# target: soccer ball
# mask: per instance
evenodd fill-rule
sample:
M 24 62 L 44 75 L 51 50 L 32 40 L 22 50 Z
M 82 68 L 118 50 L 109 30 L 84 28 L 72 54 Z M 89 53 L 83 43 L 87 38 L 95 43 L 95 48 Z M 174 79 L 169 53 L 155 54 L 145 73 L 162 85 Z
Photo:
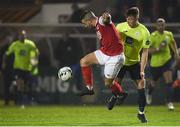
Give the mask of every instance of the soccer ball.
M 72 71 L 70 67 L 63 67 L 61 68 L 60 68 L 58 72 L 58 76 L 62 81 L 66 81 L 72 78 Z

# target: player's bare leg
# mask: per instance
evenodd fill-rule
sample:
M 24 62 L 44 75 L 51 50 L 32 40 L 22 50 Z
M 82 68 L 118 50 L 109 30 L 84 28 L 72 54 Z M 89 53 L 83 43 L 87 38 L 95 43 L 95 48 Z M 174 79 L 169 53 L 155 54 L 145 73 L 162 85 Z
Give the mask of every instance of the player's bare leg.
M 80 60 L 80 63 L 82 74 L 83 79 L 86 87 L 83 88 L 82 91 L 81 91 L 78 93 L 76 94 L 79 96 L 89 95 L 93 95 L 94 94 L 93 85 L 93 76 L 92 69 L 91 65 L 96 64 L 98 64 L 98 62 L 94 53 L 94 52 L 87 55 Z
M 166 95 L 167 105 L 169 110 L 174 110 L 174 106 L 172 100 L 173 102 L 172 96 L 173 98 L 173 90 L 172 86 L 173 82 L 172 75 L 172 71 L 168 70 L 169 71 L 166 71 L 163 73 L 163 77 L 165 81 L 166 89 Z M 158 81 L 160 80 L 155 81 L 153 80 L 152 79 L 150 86 L 148 86 L 148 91 L 146 96 L 146 100 L 147 104 L 151 104 L 149 103 L 153 100 L 151 99 L 152 97 L 152 93 L 155 87 L 155 85 L 159 83 Z
M 155 83 L 156 85 L 158 81 L 155 81 L 151 79 L 149 82 L 149 84 L 147 84 L 147 88 L 146 99 L 146 103 L 150 105 L 152 102 L 152 94 L 155 88 Z
M 164 71 L 163 76 L 165 80 L 166 86 L 166 95 L 167 105 L 169 110 L 174 110 L 173 99 L 172 100 L 173 96 L 173 87 L 172 86 L 173 82 L 172 75 L 172 71 L 169 70 L 165 72 Z
M 18 102 L 23 110 L 25 107 L 24 97 L 25 89 L 25 85 L 23 80 L 21 79 L 17 79 L 16 81 L 17 85 L 17 89 L 18 95 L 17 93 L 17 98 L 19 102 Z

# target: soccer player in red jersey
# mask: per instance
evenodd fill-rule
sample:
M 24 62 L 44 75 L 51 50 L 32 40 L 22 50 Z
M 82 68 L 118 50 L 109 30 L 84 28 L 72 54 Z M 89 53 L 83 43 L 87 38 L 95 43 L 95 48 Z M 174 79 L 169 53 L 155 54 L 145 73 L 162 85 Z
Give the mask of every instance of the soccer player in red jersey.
M 93 52 L 88 54 L 81 59 L 80 62 L 82 73 L 83 79 L 85 83 L 86 87 L 84 87 L 84 89 L 77 94 L 80 96 L 88 95 L 92 95 L 94 94 L 93 85 L 92 64 L 97 64 L 104 65 L 105 85 L 112 91 L 113 95 L 116 99 L 112 99 L 114 100 L 109 102 L 107 106 L 110 111 L 116 102 L 118 98 L 122 102 L 127 95 L 122 89 L 120 85 L 116 82 L 114 80 L 116 77 L 120 69 L 124 62 L 125 58 L 123 52 L 123 46 L 122 42 L 118 41 L 120 40 L 119 35 L 116 30 L 115 26 L 112 22 L 111 20 L 111 16 L 108 12 L 104 12 L 101 17 L 96 17 L 94 13 L 91 11 L 87 11 L 82 15 L 82 19 L 81 22 L 87 27 L 94 27 L 96 30 L 97 37 L 99 38 L 101 44 L 100 48 Z

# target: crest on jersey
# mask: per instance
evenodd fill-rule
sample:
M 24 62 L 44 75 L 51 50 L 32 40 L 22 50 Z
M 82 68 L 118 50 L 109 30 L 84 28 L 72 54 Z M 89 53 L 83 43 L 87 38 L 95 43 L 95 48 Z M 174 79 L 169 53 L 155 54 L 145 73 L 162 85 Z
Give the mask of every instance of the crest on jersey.
M 139 32 L 135 32 L 135 36 L 138 37 L 139 37 Z

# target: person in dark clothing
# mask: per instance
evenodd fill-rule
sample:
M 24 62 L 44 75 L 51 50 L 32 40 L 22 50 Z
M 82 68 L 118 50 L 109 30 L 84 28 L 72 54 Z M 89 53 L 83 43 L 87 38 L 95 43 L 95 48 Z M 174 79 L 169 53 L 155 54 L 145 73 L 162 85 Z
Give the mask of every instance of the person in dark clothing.
M 14 73 L 13 68 L 14 54 L 12 54 L 8 56 L 4 62 L 5 65 L 2 69 L 3 78 L 4 86 L 4 103 L 5 105 L 9 105 L 9 102 L 11 98 L 11 94 L 12 90 L 11 92 L 10 89 L 13 79 L 13 71 Z M 16 98 L 14 98 L 15 96 L 13 97 L 13 101 L 14 99 L 16 104 Z
M 80 15 L 82 15 L 83 11 L 83 9 L 79 8 L 79 7 L 77 3 L 73 3 L 71 7 L 73 11 L 73 12 L 70 18 L 70 22 L 79 23 L 80 21 Z
M 69 37 L 69 35 L 68 33 L 64 33 L 62 38 L 59 42 L 55 50 L 55 58 L 59 61 L 60 67 L 66 66 L 70 66 L 72 70 L 73 74 L 73 79 L 75 83 L 77 90 L 80 90 L 81 88 L 81 84 L 80 86 L 81 82 L 81 72 L 80 68 L 79 59 L 81 58 L 82 54 L 82 49 L 80 44 L 81 43 L 76 40 L 76 39 Z

